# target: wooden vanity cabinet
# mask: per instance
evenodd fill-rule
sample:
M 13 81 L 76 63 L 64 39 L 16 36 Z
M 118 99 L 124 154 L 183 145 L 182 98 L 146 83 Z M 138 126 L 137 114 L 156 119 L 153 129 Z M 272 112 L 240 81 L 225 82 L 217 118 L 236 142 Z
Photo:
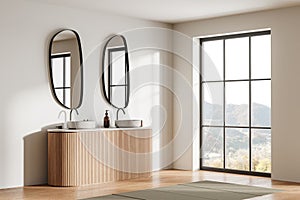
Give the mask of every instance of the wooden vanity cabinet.
M 152 150 L 152 130 L 143 128 L 130 130 L 106 129 L 87 131 L 70 131 L 48 130 L 48 184 L 54 186 L 78 186 L 96 184 L 150 176 L 152 167 L 152 158 L 151 154 Z

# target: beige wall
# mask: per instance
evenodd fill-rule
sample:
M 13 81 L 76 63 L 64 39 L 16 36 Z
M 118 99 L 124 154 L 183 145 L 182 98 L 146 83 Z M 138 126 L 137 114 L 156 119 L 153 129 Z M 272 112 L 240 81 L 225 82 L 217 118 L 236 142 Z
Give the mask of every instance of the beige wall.
M 259 29 L 271 28 L 272 34 L 272 178 L 276 179 L 300 182 L 300 156 L 299 158 L 300 147 L 299 143 L 300 139 L 299 122 L 300 108 L 299 104 L 300 100 L 299 80 L 300 68 L 300 7 L 288 8 L 248 14 L 230 16 L 226 17 L 175 24 L 174 29 L 190 37 L 194 37 L 252 30 Z M 180 71 L 192 84 L 193 80 L 193 70 L 190 64 L 175 61 L 174 66 L 176 70 Z M 195 155 L 195 150 L 191 147 L 184 156 L 175 163 L 175 168 L 193 168 L 193 163 L 186 162 L 186 160 L 192 160 L 193 155 Z M 184 44 L 182 39 L 176 40 L 175 38 L 174 44 L 179 52 L 183 47 L 189 50 L 182 52 L 192 61 L 192 43 Z M 193 118 L 191 107 L 188 107 L 183 117 L 186 123 L 191 123 Z M 174 79 L 174 87 L 175 91 L 181 92 L 178 84 Z M 186 102 L 192 103 L 191 97 L 184 97 Z M 176 112 L 174 112 L 175 118 L 174 124 L 176 124 Z M 184 135 L 184 132 L 179 133 Z

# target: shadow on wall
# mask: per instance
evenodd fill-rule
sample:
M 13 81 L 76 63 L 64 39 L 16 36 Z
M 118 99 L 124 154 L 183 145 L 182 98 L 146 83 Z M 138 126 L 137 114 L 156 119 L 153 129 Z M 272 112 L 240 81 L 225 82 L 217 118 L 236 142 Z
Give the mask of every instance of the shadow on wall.
M 24 137 L 23 136 L 24 146 L 24 186 L 31 185 L 38 185 L 47 184 L 48 180 L 48 148 L 47 129 L 55 128 L 59 124 L 54 124 L 42 128 L 41 131 L 30 133 Z

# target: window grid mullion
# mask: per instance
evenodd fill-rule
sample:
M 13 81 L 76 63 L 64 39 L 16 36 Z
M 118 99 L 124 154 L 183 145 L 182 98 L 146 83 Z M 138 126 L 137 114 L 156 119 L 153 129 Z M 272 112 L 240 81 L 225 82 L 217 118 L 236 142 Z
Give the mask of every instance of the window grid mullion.
M 249 137 L 248 135 L 249 141 L 249 170 L 251 173 L 252 169 L 252 135 L 251 131 L 252 121 L 252 107 L 251 103 L 252 99 L 251 82 L 252 82 L 251 79 L 252 78 L 251 73 L 252 73 L 251 69 L 252 65 L 251 60 L 251 35 L 249 38 L 249 70 L 249 109 Z
M 226 160 L 225 162 L 226 156 L 226 131 L 225 127 L 226 123 L 225 124 L 226 116 L 225 118 L 226 110 L 226 97 L 225 93 L 226 89 L 226 81 L 225 83 L 226 76 L 225 72 L 226 62 L 226 57 L 225 59 L 226 51 L 226 42 L 224 38 L 223 41 L 223 169 L 227 168 L 226 167 Z
M 234 126 L 226 125 L 225 128 L 243 128 L 241 129 L 249 128 L 249 126 Z M 271 129 L 271 127 L 263 126 L 253 126 L 250 128 L 255 129 Z M 219 125 L 203 125 L 200 127 L 211 127 L 218 128 L 222 128 L 225 126 Z
M 54 87 L 54 89 L 71 89 L 71 87 Z
M 63 87 L 66 87 L 66 76 L 65 78 L 66 74 L 66 68 L 65 70 L 66 66 L 66 57 L 63 57 Z M 65 103 L 66 100 L 66 93 L 64 88 L 63 90 L 63 103 L 65 106 L 66 102 Z
M 231 82 L 235 82 L 250 81 L 248 80 L 253 81 L 267 81 L 272 79 L 270 78 L 263 78 L 259 79 L 244 79 L 228 80 L 223 80 L 207 81 L 203 81 L 200 83 L 216 83 Z

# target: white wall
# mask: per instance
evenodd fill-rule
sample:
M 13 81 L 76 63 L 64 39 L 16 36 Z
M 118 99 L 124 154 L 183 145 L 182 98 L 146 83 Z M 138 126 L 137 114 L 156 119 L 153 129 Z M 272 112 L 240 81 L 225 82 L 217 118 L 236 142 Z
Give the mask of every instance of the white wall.
M 157 48 L 170 48 L 169 36 L 161 33 L 154 28 L 146 32 L 139 32 L 134 38 L 135 29 L 146 27 L 158 27 L 171 28 L 167 24 L 122 17 L 105 13 L 98 13 L 39 3 L 39 1 L 2 0 L 0 10 L 0 24 L 1 28 L 0 47 L 0 82 L 1 93 L 0 104 L 0 188 L 12 187 L 35 184 L 42 184 L 47 182 L 47 139 L 45 131 L 45 127 L 63 120 L 57 118 L 59 112 L 62 108 L 56 104 L 51 95 L 48 80 L 47 57 L 49 40 L 54 33 L 63 28 L 75 29 L 80 34 L 82 42 L 84 59 L 84 74 L 85 86 L 83 106 L 79 111 L 80 115 L 78 119 L 88 118 L 97 120 L 98 124 L 102 125 L 105 109 L 113 110 L 104 102 L 100 92 L 99 77 L 101 46 L 105 38 L 114 33 L 124 32 L 131 50 L 136 49 L 133 45 L 137 39 L 144 42 L 144 47 L 139 43 L 139 49 L 131 58 L 133 64 L 146 57 L 153 59 L 154 53 L 160 52 Z M 161 110 L 155 111 L 155 98 L 151 98 L 148 104 L 142 101 L 146 97 L 139 93 L 140 89 L 134 94 L 142 98 L 132 100 L 136 104 L 129 107 L 129 115 L 144 119 L 147 125 L 159 124 L 157 121 L 164 116 Z M 147 63 L 153 76 L 159 75 L 163 79 L 172 79 L 160 72 L 151 70 L 151 65 L 163 64 L 171 62 L 170 56 L 162 53 L 160 57 Z M 157 99 L 159 105 L 163 105 L 163 101 L 173 101 L 171 97 L 159 87 L 154 87 L 151 83 L 149 87 L 151 91 L 158 90 Z M 158 131 L 158 140 L 164 140 L 165 136 L 170 137 L 172 128 L 169 118 L 163 130 Z M 151 53 L 143 49 L 151 44 L 154 49 Z M 135 106 L 144 109 L 148 112 L 136 112 Z M 167 113 L 171 110 L 168 104 L 165 108 Z M 162 167 L 159 161 L 155 167 Z M 172 157 L 172 155 L 160 155 L 164 157 Z
M 299 104 L 300 100 L 299 81 L 300 67 L 300 20 L 300 7 L 295 7 L 262 12 L 224 17 L 212 19 L 182 23 L 174 25 L 174 29 L 192 38 L 193 37 L 203 36 L 260 29 L 271 28 L 272 34 L 272 179 L 286 180 L 300 182 L 300 159 L 299 155 L 300 149 L 299 140 L 300 142 L 299 125 L 298 127 L 299 120 L 300 108 Z M 174 164 L 174 168 L 187 169 L 195 169 L 192 162 L 195 151 L 192 147 Z M 182 38 L 174 39 L 175 51 L 183 51 L 189 60 L 193 60 L 192 53 L 192 42 L 188 43 Z M 175 60 L 174 65 L 175 69 L 182 73 L 192 84 L 193 80 L 192 74 L 193 67 L 188 63 L 183 63 Z M 183 117 L 183 123 L 190 124 L 193 120 L 192 106 L 187 106 Z M 174 88 L 179 94 L 182 93 L 179 83 L 174 80 Z M 192 103 L 191 96 L 182 96 L 188 105 Z M 174 111 L 175 119 L 173 124 L 177 124 L 176 117 L 179 114 Z M 184 135 L 186 131 L 181 131 L 180 134 Z M 191 133 L 188 138 L 192 140 Z M 174 149 L 177 149 L 175 144 Z M 189 50 L 182 50 L 184 48 Z

